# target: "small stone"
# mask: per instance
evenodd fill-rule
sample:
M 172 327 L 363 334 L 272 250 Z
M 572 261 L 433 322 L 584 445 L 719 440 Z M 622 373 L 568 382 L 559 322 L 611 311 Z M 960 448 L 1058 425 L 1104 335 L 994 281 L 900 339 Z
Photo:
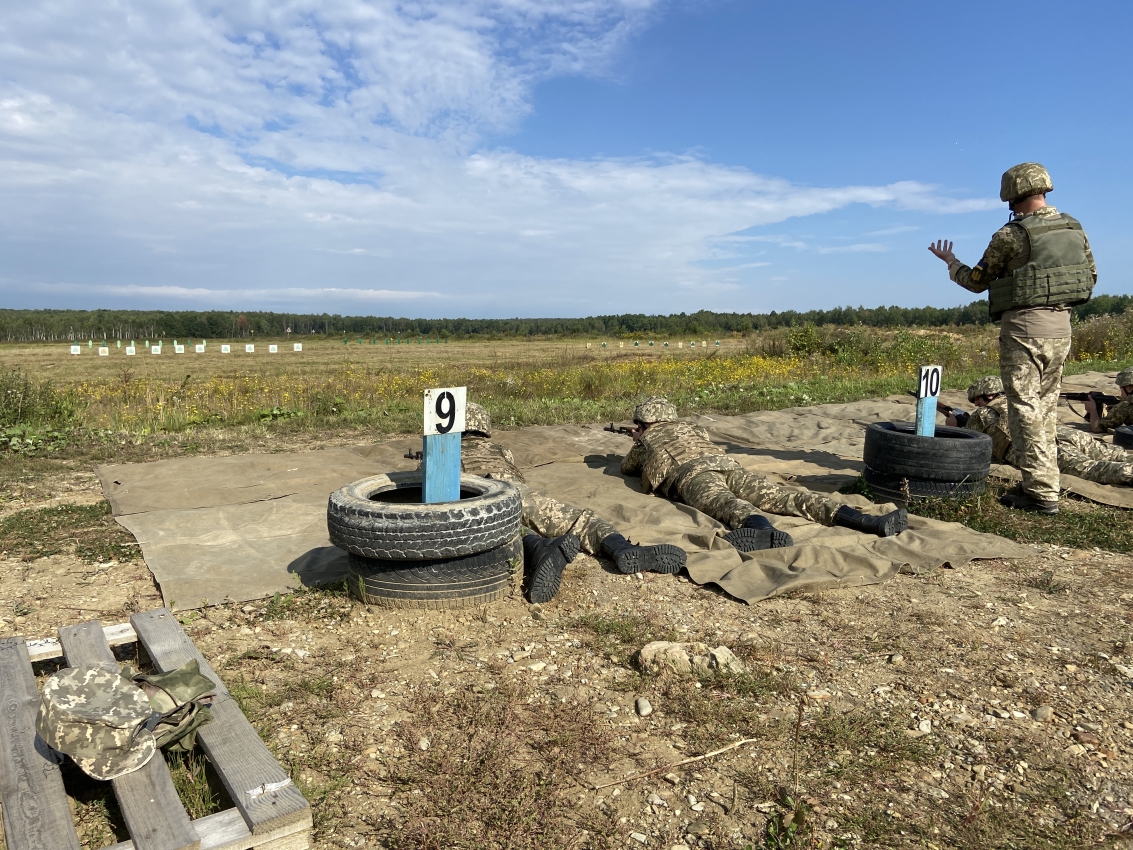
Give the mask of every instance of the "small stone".
M 1095 746 L 1099 746 L 1101 742 L 1097 735 L 1087 732 L 1074 732 L 1071 736 L 1073 740 L 1077 741 L 1079 744 Z
M 675 773 L 669 773 L 664 775 L 663 779 L 670 784 L 674 786 L 678 785 L 680 782 L 680 776 Z
M 699 813 L 703 813 L 706 807 L 704 803 L 698 803 L 689 806 L 690 810 Z
M 422 735 L 418 743 L 418 748 L 423 751 L 427 751 L 430 746 L 430 742 L 428 738 Z
M 642 833 L 636 832 L 631 832 L 630 837 L 634 840 L 644 845 L 648 840 L 646 835 Z
M 667 807 L 665 800 L 655 793 L 651 793 L 647 798 L 648 804 L 661 807 Z
M 635 702 L 635 710 L 638 716 L 643 717 L 647 717 L 653 713 L 653 708 L 649 700 L 644 697 L 638 697 Z
M 745 668 L 743 664 L 728 647 L 719 646 L 714 649 L 710 650 L 711 666 L 723 671 L 738 674 L 745 672 Z
M 670 847 L 669 850 L 691 850 L 687 844 L 678 844 Z
M 538 673 L 543 671 L 547 666 L 546 662 L 539 661 L 529 665 L 529 669 L 534 672 Z
M 707 825 L 702 821 L 696 820 L 691 822 L 686 828 L 686 835 L 697 836 L 707 833 L 708 829 Z
M 539 610 L 535 610 L 537 611 L 533 611 L 531 615 L 533 620 L 541 622 L 546 620 L 547 618 L 545 613 Z
M 966 713 L 958 713 L 950 717 L 950 722 L 955 725 L 964 726 L 968 725 L 972 722 L 973 718 Z
M 919 722 L 918 727 L 918 731 L 924 734 L 929 734 L 932 730 L 932 723 L 930 719 L 924 719 Z
M 903 666 L 905 662 L 903 655 L 896 653 L 888 656 L 887 661 L 890 665 L 899 666 Z
M 1035 708 L 1031 713 L 1035 721 L 1042 722 L 1049 722 L 1053 720 L 1055 715 L 1053 707 L 1046 705 L 1042 705 Z
M 689 794 L 686 798 L 690 806 L 695 806 L 698 802 L 697 798 L 693 795 Z

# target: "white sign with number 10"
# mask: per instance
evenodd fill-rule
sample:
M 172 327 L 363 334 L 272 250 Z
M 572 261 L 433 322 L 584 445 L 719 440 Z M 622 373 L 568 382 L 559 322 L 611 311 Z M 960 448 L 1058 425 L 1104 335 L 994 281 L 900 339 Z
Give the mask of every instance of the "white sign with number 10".
M 936 365 L 920 366 L 917 394 L 918 399 L 923 398 L 938 397 L 941 387 L 941 378 L 942 370 L 940 366 Z
M 466 426 L 466 387 L 427 389 L 424 393 L 424 435 L 462 433 Z

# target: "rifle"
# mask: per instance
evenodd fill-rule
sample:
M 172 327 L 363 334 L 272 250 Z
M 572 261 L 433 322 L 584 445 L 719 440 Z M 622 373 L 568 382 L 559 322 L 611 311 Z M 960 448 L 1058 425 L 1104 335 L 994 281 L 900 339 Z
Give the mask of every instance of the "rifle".
M 613 422 L 602 430 L 618 434 L 628 435 L 632 436 L 635 430 L 624 426 L 615 426 Z
M 965 427 L 971 415 L 959 408 L 955 408 L 945 404 L 938 402 L 936 408 L 946 416 L 953 415 L 956 419 L 959 427 Z M 908 391 L 909 396 L 917 397 L 916 391 Z
M 418 461 L 422 460 L 422 454 L 420 450 L 415 451 L 411 450 L 404 455 L 405 458 Z
M 1103 412 L 1103 408 L 1112 408 L 1123 400 L 1115 396 L 1095 391 L 1088 392 L 1059 392 L 1059 398 L 1066 400 L 1071 411 L 1077 414 L 1079 413 L 1068 402 L 1073 401 L 1083 402 L 1092 398 L 1099 409 L 1099 413 Z M 1082 418 L 1088 420 L 1089 418 L 1088 414 L 1084 412 L 1080 414 Z

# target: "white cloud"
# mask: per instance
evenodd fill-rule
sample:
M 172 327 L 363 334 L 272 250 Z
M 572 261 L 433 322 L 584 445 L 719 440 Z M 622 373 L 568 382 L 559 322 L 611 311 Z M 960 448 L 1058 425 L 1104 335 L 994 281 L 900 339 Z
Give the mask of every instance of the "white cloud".
M 662 0 L 343 0 L 260 2 L 85 3 L 63 0 L 6 9 L 0 44 L 6 75 L 0 86 L 0 251 L 5 257 L 5 301 L 33 306 L 120 303 L 354 310 L 370 302 L 415 309 L 428 302 L 453 314 L 581 313 L 637 309 L 696 309 L 695 292 L 729 291 L 732 273 L 758 262 L 712 270 L 703 263 L 756 240 L 805 250 L 809 243 L 786 237 L 742 235 L 749 228 L 859 204 L 915 211 L 965 212 L 997 205 L 985 199 L 947 199 L 937 187 L 906 181 L 883 186 L 808 187 L 687 156 L 580 160 L 538 158 L 480 146 L 484 134 L 514 129 L 529 111 L 533 85 L 556 74 L 604 74 L 627 40 L 648 23 Z

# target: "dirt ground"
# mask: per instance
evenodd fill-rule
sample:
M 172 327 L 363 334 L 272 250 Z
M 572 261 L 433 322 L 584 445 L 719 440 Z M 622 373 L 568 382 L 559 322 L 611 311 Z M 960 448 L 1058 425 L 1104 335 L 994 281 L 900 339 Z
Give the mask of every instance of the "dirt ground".
M 510 598 L 480 609 L 440 611 L 388 610 L 356 603 L 339 587 L 189 613 L 181 622 L 314 806 L 316 848 L 423 847 L 754 847 L 1068 848 L 1120 842 L 1133 827 L 1133 638 L 1130 627 L 1133 557 L 1045 545 L 1024 561 L 979 561 L 869 587 L 779 598 L 748 606 L 678 576 L 624 576 L 584 555 L 568 567 L 558 599 L 545 606 L 528 605 L 517 586 Z M 47 637 L 59 626 L 96 618 L 108 625 L 160 604 L 160 594 L 126 533 L 100 514 L 80 537 L 104 542 L 43 555 L 0 552 L 0 636 Z M 733 648 L 748 672 L 702 676 L 644 675 L 634 661 L 638 648 L 660 638 Z M 49 471 L 4 495 L 3 516 L 30 510 L 102 510 L 94 474 L 77 468 Z M 68 778 L 85 846 L 97 848 L 128 836 L 105 786 Z M 194 816 L 226 805 L 215 787 L 196 802 Z M 720 755 L 668 767 L 733 744 Z M 634 709 L 641 696 L 652 706 L 644 717 Z M 654 775 L 611 785 L 644 770 Z

